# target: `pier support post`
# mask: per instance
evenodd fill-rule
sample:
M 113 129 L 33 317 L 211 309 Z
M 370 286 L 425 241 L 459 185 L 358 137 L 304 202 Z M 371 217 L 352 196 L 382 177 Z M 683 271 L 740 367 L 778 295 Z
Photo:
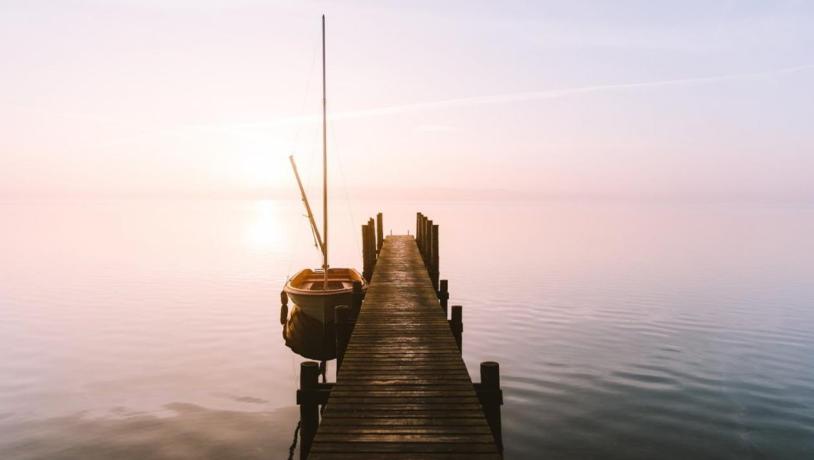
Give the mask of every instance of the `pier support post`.
M 476 392 L 479 398 L 492 433 L 499 450 L 503 451 L 502 435 L 501 412 L 500 406 L 503 404 L 502 389 L 500 387 L 500 378 L 499 365 L 497 362 L 488 361 L 480 363 L 480 369 L 481 383 L 476 386 Z
M 372 252 L 373 250 L 370 245 L 370 241 L 369 237 L 370 231 L 369 225 L 367 224 L 362 225 L 362 236 L 363 258 L 363 275 L 366 281 L 370 281 L 372 276 L 373 264 L 372 260 L 373 260 Z
M 361 281 L 354 281 L 352 285 L 352 294 L 351 315 L 351 319 L 355 322 L 360 312 L 363 299 L 363 293 Z
M 427 222 L 428 220 L 426 215 L 422 221 L 422 245 L 420 250 L 423 262 L 426 268 L 426 257 L 427 253 L 426 249 L 429 236 L 427 229 Z
M 297 394 L 297 401 L 300 406 L 300 459 L 305 460 L 309 454 L 311 446 L 319 424 L 319 413 L 318 402 L 315 394 L 318 387 L 318 380 L 320 372 L 319 364 L 317 362 L 309 361 L 301 363 L 300 370 L 300 390 Z
M 437 292 L 439 289 L 439 278 L 440 274 L 439 265 L 439 225 L 435 224 L 432 227 L 432 233 L 431 252 L 430 275 L 434 290 Z
M 426 234 L 426 217 L 422 214 L 420 222 L 420 226 L 421 238 L 419 247 L 419 251 L 423 262 L 425 255 L 425 244 L 427 235 Z
M 376 227 L 377 233 L 376 250 L 377 254 L 380 252 L 382 247 L 384 238 L 383 227 L 383 215 L 380 211 L 376 217 Z
M 427 237 L 424 242 L 425 248 L 425 265 L 429 270 L 431 263 L 432 236 L 433 226 L 433 221 L 428 219 L 425 224 Z
M 367 223 L 362 226 L 362 274 L 367 280 Z
M 415 215 L 415 243 L 418 247 L 420 253 L 421 251 L 421 212 L 416 212 Z
M 368 243 L 370 258 L 371 258 L 370 265 L 370 274 L 372 278 L 373 271 L 375 267 L 377 257 L 376 240 L 376 228 L 375 223 L 373 218 L 369 218 L 368 225 Z
M 441 306 L 445 314 L 445 318 L 447 316 L 449 295 L 448 286 L 448 280 L 442 279 L 439 283 L 438 297 Z
M 463 330 L 462 313 L 462 305 L 453 305 L 451 311 L 451 318 L 449 322 L 451 330 L 456 342 L 459 349 L 462 353 L 462 334 Z
M 352 330 L 352 325 L 350 317 L 350 307 L 343 305 L 335 306 L 334 315 L 336 335 L 336 339 L 337 373 L 340 370 L 342 363 L 345 351 L 349 342 Z

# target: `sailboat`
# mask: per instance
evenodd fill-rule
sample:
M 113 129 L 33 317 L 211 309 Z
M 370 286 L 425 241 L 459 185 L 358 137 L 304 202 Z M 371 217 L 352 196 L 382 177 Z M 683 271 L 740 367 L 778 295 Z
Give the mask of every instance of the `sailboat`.
M 351 305 L 353 281 L 361 282 L 363 291 L 367 288 L 365 280 L 359 272 L 352 268 L 333 268 L 329 267 L 328 248 L 328 205 L 327 182 L 327 119 L 325 29 L 325 16 L 322 15 L 322 32 L 323 132 L 323 232 L 319 231 L 296 166 L 293 156 L 289 158 L 307 214 L 314 238 L 323 256 L 323 266 L 317 269 L 306 268 L 298 272 L 285 283 L 284 291 L 304 313 L 317 319 L 324 321 L 333 317 L 333 307 L 340 305 Z

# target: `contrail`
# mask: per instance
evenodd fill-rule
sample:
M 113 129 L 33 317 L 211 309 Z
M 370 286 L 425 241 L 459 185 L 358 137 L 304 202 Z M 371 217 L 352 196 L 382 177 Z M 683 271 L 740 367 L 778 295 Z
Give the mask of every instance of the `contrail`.
M 635 89 L 690 85 L 703 85 L 729 81 L 755 79 L 798 73 L 814 69 L 814 64 L 807 64 L 758 72 L 720 75 L 651 81 L 595 85 L 561 89 L 458 98 L 374 108 L 336 112 L 328 115 L 329 120 L 340 120 L 375 117 L 414 112 L 452 108 L 538 100 L 555 99 L 579 95 Z M 314 123 L 322 120 L 319 115 L 304 115 L 300 116 L 285 117 L 274 120 L 226 124 L 207 124 L 189 125 L 160 132 L 157 134 L 179 134 L 183 131 L 191 134 L 202 131 L 237 131 L 248 129 Z M 116 141 L 116 143 L 126 142 L 134 138 Z
M 329 115 L 329 119 L 337 120 L 381 116 L 410 112 L 513 102 L 561 98 L 575 95 L 643 88 L 686 85 L 706 84 L 736 80 L 754 79 L 796 73 L 814 69 L 814 64 L 803 65 L 757 72 L 677 79 L 598 85 L 552 90 L 510 93 L 506 94 L 448 99 L 439 101 L 423 102 L 393 106 L 338 112 Z M 264 126 L 315 121 L 320 119 L 316 116 L 303 116 L 287 118 L 266 122 L 249 123 L 236 125 L 241 127 Z

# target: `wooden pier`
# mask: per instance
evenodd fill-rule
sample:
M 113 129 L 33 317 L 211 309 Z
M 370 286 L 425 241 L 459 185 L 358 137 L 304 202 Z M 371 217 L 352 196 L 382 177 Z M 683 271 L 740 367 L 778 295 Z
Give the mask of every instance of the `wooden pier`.
M 453 305 L 451 321 L 447 317 L 447 281 L 438 279 L 438 227 L 419 214 L 417 218 L 417 236 L 382 236 L 382 219 L 380 213 L 376 221 L 378 232 L 374 232 L 372 219 L 363 229 L 365 271 L 371 280 L 363 302 L 359 293 L 357 305 L 336 308 L 338 367 L 336 384 L 317 383 L 319 370 L 315 362 L 302 363 L 298 401 L 301 406 L 301 458 L 320 459 L 377 458 L 428 459 L 501 459 L 500 406 L 502 400 L 497 363 L 481 363 L 481 384 L 473 384 L 461 356 L 462 308 Z

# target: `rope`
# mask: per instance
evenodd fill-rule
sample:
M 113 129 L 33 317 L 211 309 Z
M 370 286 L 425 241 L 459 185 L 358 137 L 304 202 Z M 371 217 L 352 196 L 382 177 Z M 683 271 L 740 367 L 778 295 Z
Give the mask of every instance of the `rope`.
M 298 434 L 300 429 L 301 423 L 301 421 L 298 421 L 297 425 L 294 431 L 293 440 L 291 445 L 289 449 L 289 453 L 288 460 L 293 460 L 298 440 Z

